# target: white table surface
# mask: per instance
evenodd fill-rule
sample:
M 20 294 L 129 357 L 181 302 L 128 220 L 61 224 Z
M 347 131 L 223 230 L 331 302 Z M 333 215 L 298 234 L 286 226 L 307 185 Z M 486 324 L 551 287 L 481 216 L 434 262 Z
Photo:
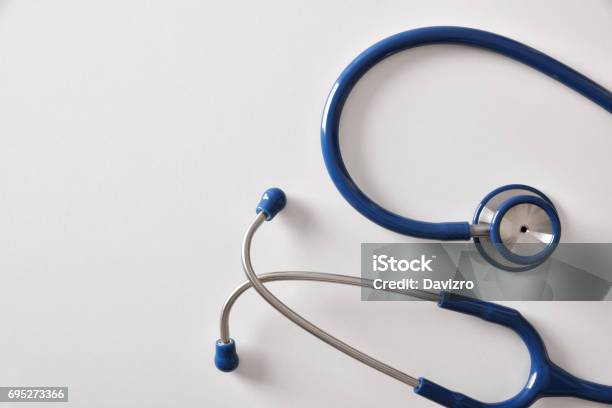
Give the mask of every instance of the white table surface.
M 256 271 L 305 269 L 358 275 L 360 242 L 414 242 L 377 226 L 356 213 L 335 190 L 323 166 L 318 130 L 325 97 L 338 73 L 363 49 L 384 37 L 406 29 L 434 25 L 467 25 L 504 34 L 552 55 L 610 89 L 612 85 L 612 3 L 608 1 L 314 1 L 306 2 L 262 1 L 5 1 L 0 1 L 0 386 L 68 385 L 71 407 L 287 407 L 339 406 L 434 407 L 405 386 L 354 361 L 294 327 L 251 292 L 238 302 L 232 318 L 232 336 L 236 337 L 242 365 L 234 374 L 219 373 L 212 364 L 220 308 L 226 295 L 243 280 L 239 258 L 241 235 L 252 218 L 259 194 L 270 185 L 284 188 L 289 198 L 288 208 L 260 233 L 254 246 Z M 559 208 L 566 242 L 610 242 L 612 115 L 574 92 L 521 64 L 487 52 L 458 46 L 437 46 L 413 50 L 381 63 L 358 85 L 347 104 L 342 123 L 342 147 L 349 169 L 366 192 L 396 212 L 432 221 L 469 220 L 480 199 L 493 188 L 512 182 L 528 183 L 545 191 Z M 401 369 L 487 401 L 509 397 L 522 387 L 529 365 L 527 353 L 516 335 L 472 318 L 436 310 L 429 304 L 360 301 L 359 289 L 306 283 L 277 283 L 269 286 L 294 308 L 348 342 Z M 577 375 L 612 384 L 611 303 L 514 303 L 539 328 L 553 359 Z M 538 408 L 594 407 L 598 405 L 568 399 L 539 401 Z

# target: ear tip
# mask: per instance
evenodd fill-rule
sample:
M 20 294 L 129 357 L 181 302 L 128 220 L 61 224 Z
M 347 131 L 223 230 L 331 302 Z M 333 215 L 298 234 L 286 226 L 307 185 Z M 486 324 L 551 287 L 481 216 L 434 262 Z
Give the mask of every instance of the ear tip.
M 287 201 L 285 193 L 279 188 L 274 187 L 268 189 L 264 192 L 260 201 L 256 209 L 257 214 L 263 211 L 266 216 L 266 220 L 269 221 L 279 212 L 285 207 Z
M 215 366 L 220 370 L 226 372 L 234 371 L 238 366 L 239 361 L 238 357 L 238 353 L 236 353 L 236 343 L 232 338 L 229 343 L 223 343 L 221 340 L 217 340 L 215 347 Z
M 229 372 L 233 371 L 238 367 L 239 363 L 239 359 L 237 354 L 236 349 L 235 341 L 231 338 L 229 343 L 224 343 L 220 340 L 217 341 L 215 347 L 215 359 L 214 357 L 215 366 L 221 371 L 225 372 Z

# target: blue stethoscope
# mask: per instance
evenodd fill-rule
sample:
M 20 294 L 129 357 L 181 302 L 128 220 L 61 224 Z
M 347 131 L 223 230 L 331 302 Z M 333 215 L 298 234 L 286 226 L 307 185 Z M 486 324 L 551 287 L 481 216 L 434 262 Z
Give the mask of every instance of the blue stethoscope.
M 459 27 L 429 27 L 400 33 L 375 44 L 360 55 L 344 70 L 334 85 L 326 103 L 322 122 L 321 139 L 325 162 L 332 180 L 345 199 L 364 216 L 385 228 L 410 236 L 438 240 L 474 240 L 479 251 L 493 266 L 512 271 L 520 271 L 532 268 L 544 262 L 556 248 L 562 232 L 557 212 L 551 201 L 540 191 L 525 185 L 509 185 L 494 190 L 480 202 L 471 224 L 467 222 L 432 223 L 406 218 L 389 211 L 374 202 L 361 191 L 350 176 L 343 162 L 339 146 L 339 126 L 343 105 L 358 80 L 377 63 L 393 54 L 413 47 L 432 44 L 453 43 L 489 49 L 522 62 L 554 78 L 580 93 L 612 113 L 612 93 L 574 70 L 538 51 L 512 40 L 489 32 Z M 313 281 L 371 287 L 372 282 L 366 279 L 336 274 L 297 271 L 256 274 L 251 261 L 251 244 L 255 233 L 265 221 L 270 221 L 286 204 L 285 193 L 274 187 L 264 193 L 256 211 L 257 215 L 245 234 L 242 247 L 242 265 L 248 280 L 233 291 L 223 306 L 220 322 L 221 337 L 216 343 L 215 365 L 222 371 L 233 371 L 239 364 L 235 341 L 229 335 L 229 316 L 232 307 L 240 295 L 252 286 L 272 306 L 291 321 L 323 341 L 359 361 L 412 387 L 415 393 L 448 408 L 526 408 L 542 397 L 571 397 L 612 404 L 612 387 L 578 379 L 550 361 L 543 341 L 533 326 L 515 309 L 443 291 L 436 293 L 417 290 L 391 291 L 437 303 L 440 308 L 475 316 L 515 331 L 527 346 L 531 360 L 531 370 L 524 388 L 514 397 L 500 403 L 485 403 L 445 388 L 429 380 L 408 375 L 356 349 L 321 329 L 292 310 L 267 289 L 263 282 L 285 280 Z

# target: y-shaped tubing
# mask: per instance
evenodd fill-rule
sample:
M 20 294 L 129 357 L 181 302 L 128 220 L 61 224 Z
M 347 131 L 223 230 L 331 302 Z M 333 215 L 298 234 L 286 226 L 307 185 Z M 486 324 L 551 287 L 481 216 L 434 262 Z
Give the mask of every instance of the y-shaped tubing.
M 416 393 L 446 407 L 453 408 L 525 408 L 530 406 L 539 399 L 547 397 L 571 397 L 603 403 L 612 404 L 612 387 L 598 384 L 575 377 L 552 362 L 549 357 L 545 346 L 541 338 L 533 326 L 516 310 L 493 303 L 482 301 L 442 291 L 439 306 L 442 308 L 479 317 L 489 322 L 504 326 L 516 332 L 521 338 L 527 347 L 531 360 L 531 368 L 527 383 L 517 395 L 505 401 L 496 403 L 484 403 L 460 393 L 451 391 L 424 378 L 419 378 L 419 384 L 415 389 Z

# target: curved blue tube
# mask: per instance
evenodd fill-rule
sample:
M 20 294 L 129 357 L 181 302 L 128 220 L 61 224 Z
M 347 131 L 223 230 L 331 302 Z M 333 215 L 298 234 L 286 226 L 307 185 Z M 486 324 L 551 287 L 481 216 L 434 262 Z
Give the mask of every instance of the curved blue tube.
M 355 84 L 367 71 L 382 60 L 393 54 L 416 46 L 449 43 L 479 47 L 510 57 L 546 74 L 578 92 L 612 113 L 612 92 L 558 61 L 530 47 L 505 37 L 485 31 L 460 27 L 431 27 L 412 30 L 400 33 L 383 40 L 369 48 L 356 58 L 341 74 L 332 88 L 325 106 L 321 127 L 321 143 L 326 167 L 336 187 L 347 201 L 364 216 L 383 227 L 402 234 L 423 238 L 442 240 L 470 240 L 469 223 L 463 222 L 430 223 L 403 217 L 387 210 L 374 202 L 362 192 L 350 176 L 342 159 L 339 144 L 339 123 L 344 104 Z
M 550 361 L 546 348 L 540 336 L 530 323 L 516 310 L 496 304 L 457 295 L 442 291 L 439 306 L 446 309 L 479 317 L 487 321 L 510 328 L 518 334 L 527 346 L 531 361 L 531 369 L 526 385 L 517 395 L 505 401 L 496 403 L 484 403 L 457 392 L 451 391 L 424 378 L 419 379 L 419 384 L 415 389 L 416 393 L 446 407 L 453 408 L 527 408 L 540 398 L 549 397 L 574 397 L 586 400 L 612 404 L 612 387 L 593 383 L 578 378 L 568 373 Z

